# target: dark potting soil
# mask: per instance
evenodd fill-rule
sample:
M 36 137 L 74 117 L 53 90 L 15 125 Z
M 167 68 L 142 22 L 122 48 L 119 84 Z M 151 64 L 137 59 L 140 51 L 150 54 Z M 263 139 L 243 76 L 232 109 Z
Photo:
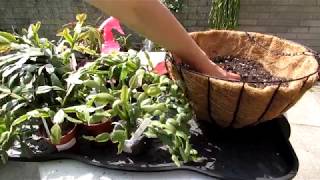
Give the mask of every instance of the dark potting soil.
M 229 72 L 235 73 L 240 75 L 241 79 L 241 81 L 246 82 L 258 82 L 256 83 L 249 83 L 249 85 L 255 87 L 259 88 L 263 88 L 267 86 L 276 85 L 277 85 L 281 82 L 282 82 L 281 86 L 288 86 L 288 83 L 285 82 L 287 79 L 280 77 L 274 76 L 268 71 L 264 68 L 262 64 L 257 61 L 253 60 L 240 58 L 229 56 L 225 56 L 223 57 L 219 56 L 211 59 L 212 61 L 225 70 Z

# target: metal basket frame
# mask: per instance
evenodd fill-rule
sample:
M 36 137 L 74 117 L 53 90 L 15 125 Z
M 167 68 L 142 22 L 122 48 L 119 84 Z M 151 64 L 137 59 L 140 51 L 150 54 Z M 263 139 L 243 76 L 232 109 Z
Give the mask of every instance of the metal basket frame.
M 168 60 L 173 66 L 177 67 L 179 73 L 182 81 L 184 82 L 184 77 L 182 71 L 182 69 L 188 72 L 190 72 L 207 78 L 208 84 L 207 96 L 208 102 L 208 112 L 211 122 L 215 122 L 212 116 L 211 107 L 211 93 L 211 86 L 210 80 L 213 79 L 237 83 L 242 83 L 241 89 L 238 97 L 237 102 L 236 108 L 233 115 L 233 118 L 228 127 L 232 127 L 236 119 L 239 109 L 241 103 L 241 99 L 243 94 L 245 85 L 252 83 L 269 83 L 273 84 L 277 86 L 270 99 L 264 111 L 259 117 L 256 122 L 255 122 L 247 126 L 254 126 L 260 123 L 265 114 L 267 113 L 274 100 L 274 99 L 280 88 L 283 83 L 288 83 L 296 81 L 303 80 L 303 85 L 301 86 L 299 91 L 302 91 L 304 87 L 310 76 L 317 74 L 319 70 L 319 63 L 318 66 L 317 71 L 314 72 L 302 77 L 298 78 L 281 81 L 267 81 L 263 82 L 259 81 L 246 81 L 246 82 L 238 80 L 233 80 L 221 78 L 216 77 L 200 73 L 188 68 L 181 64 L 176 64 L 173 56 L 169 53 L 167 53 L 167 57 L 165 60 L 167 70 L 169 70 L 167 66 Z M 272 54 L 279 56 L 297 56 L 301 55 L 312 56 L 320 58 L 320 54 L 318 54 L 314 51 L 308 47 L 304 46 L 307 50 L 306 52 L 299 52 L 291 54 L 274 51 L 271 51 Z M 247 36 L 249 41 L 254 45 L 258 46 L 263 49 L 268 50 L 267 48 L 261 45 L 255 41 L 254 36 L 250 35 L 250 32 L 245 32 Z M 289 103 L 281 112 L 282 115 L 289 107 L 293 105 L 293 103 Z M 188 93 L 188 88 L 186 87 L 187 95 Z M 287 41 L 292 42 L 292 41 L 281 39 Z

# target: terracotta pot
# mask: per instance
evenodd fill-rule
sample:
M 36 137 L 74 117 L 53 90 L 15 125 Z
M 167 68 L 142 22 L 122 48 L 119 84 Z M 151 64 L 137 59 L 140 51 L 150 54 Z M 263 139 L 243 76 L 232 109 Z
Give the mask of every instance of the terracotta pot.
M 62 136 L 59 144 L 52 144 L 50 139 L 48 138 L 44 138 L 58 150 L 56 151 L 64 151 L 69 149 L 73 147 L 76 143 L 76 133 L 77 125 L 73 125 L 75 126 L 66 134 Z
M 85 132 L 85 134 L 93 136 L 96 136 L 100 134 L 106 132 L 110 132 L 108 133 L 112 132 L 113 129 L 112 122 L 111 120 L 97 124 L 93 124 L 87 125 L 89 124 L 84 125 L 83 128 Z

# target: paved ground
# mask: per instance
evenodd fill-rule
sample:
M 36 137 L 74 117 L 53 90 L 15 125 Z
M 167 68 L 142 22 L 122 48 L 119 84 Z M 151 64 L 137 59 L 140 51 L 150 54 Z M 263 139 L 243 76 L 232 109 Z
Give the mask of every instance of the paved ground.
M 302 99 L 292 108 L 286 113 L 286 115 L 290 122 L 291 126 L 291 135 L 290 140 L 293 147 L 294 148 L 299 159 L 300 165 L 298 174 L 295 179 L 300 180 L 320 180 L 320 160 L 319 162 L 320 154 L 320 91 L 320 86 L 318 85 L 310 91 L 306 93 Z
M 208 179 L 208 177 L 194 173 L 183 171 L 179 172 L 179 171 L 159 173 L 132 173 L 108 170 L 87 165 L 73 161 L 51 161 L 53 162 L 37 163 L 21 163 L 11 162 L 6 166 L 0 168 L 0 180 L 35 180 L 39 179 L 46 180 L 71 180 L 75 179 L 80 180 L 94 180 L 98 179 L 102 180 L 117 179 L 164 179 L 168 180 L 179 179 L 189 180 L 194 179 Z M 294 148 L 299 159 L 300 165 L 299 171 L 296 180 L 316 180 L 320 179 L 320 115 L 320 88 L 315 88 L 311 91 L 306 93 L 304 97 L 292 108 L 286 113 L 291 125 L 291 135 L 290 140 Z

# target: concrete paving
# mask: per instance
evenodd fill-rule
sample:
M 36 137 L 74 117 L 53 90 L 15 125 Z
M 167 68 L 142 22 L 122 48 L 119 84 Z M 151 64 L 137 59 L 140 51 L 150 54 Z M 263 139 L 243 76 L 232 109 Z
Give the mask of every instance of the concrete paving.
M 26 163 L 10 162 L 5 166 L 0 168 L 0 180 L 35 180 L 39 179 L 44 180 L 97 180 L 138 179 L 164 179 L 168 180 L 179 179 L 189 180 L 202 179 L 209 179 L 208 177 L 196 173 L 184 171 L 161 172 L 155 173 L 139 173 L 116 171 L 100 168 L 69 160 L 65 160 L 61 161 L 56 161 L 37 163 Z M 299 171 L 295 179 L 298 180 L 320 180 L 320 120 L 320 86 L 317 86 L 311 90 L 307 92 L 299 102 L 285 114 L 289 120 L 291 127 L 291 134 L 290 141 L 295 150 L 300 162 Z
M 299 159 L 300 165 L 298 173 L 295 179 L 300 180 L 320 180 L 320 160 L 319 162 L 320 154 L 320 96 L 320 85 L 316 85 L 316 86 L 306 93 L 300 101 L 285 114 L 289 120 L 291 127 L 291 134 L 290 141 Z

